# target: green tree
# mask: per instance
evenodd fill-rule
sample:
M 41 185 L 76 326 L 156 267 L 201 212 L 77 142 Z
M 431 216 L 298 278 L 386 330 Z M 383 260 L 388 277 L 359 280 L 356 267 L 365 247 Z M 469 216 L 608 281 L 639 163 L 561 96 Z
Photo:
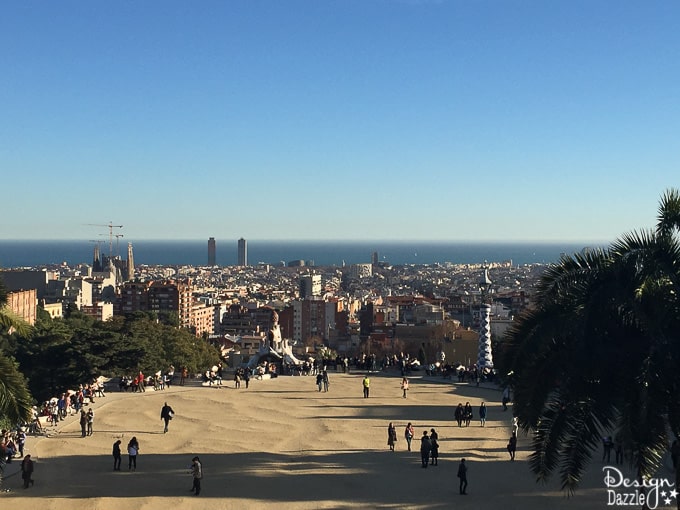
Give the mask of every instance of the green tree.
M 5 425 L 13 425 L 20 421 L 28 421 L 31 416 L 31 408 L 33 401 L 24 377 L 19 371 L 15 362 L 5 351 L 0 351 L 0 420 Z M 13 329 L 19 336 L 29 334 L 31 329 L 29 325 L 10 310 L 7 304 L 8 294 L 4 284 L 0 278 L 0 334 L 5 334 Z
M 669 189 L 660 201 L 657 230 L 628 233 L 609 247 L 564 257 L 545 272 L 537 288 L 535 309 L 520 317 L 501 345 L 497 366 L 509 379 L 513 388 L 513 409 L 523 430 L 530 433 L 533 441 L 530 467 L 540 481 L 558 470 L 563 489 L 574 491 L 588 461 L 600 446 L 604 434 L 617 436 L 631 456 L 632 467 L 643 477 L 650 477 L 656 472 L 669 443 L 669 431 L 680 437 L 680 337 L 680 247 L 677 234 L 680 224 L 680 192 Z

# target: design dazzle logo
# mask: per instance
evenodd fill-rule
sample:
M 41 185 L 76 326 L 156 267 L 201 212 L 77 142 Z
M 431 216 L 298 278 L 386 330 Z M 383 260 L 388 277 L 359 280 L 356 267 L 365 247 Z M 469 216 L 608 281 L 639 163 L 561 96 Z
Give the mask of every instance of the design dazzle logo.
M 604 466 L 604 483 L 607 489 L 607 506 L 634 506 L 640 508 L 646 504 L 650 510 L 654 510 L 660 506 L 669 506 L 680 494 L 675 488 L 675 484 L 663 478 L 652 478 L 642 481 L 626 478 L 620 470 L 612 466 Z

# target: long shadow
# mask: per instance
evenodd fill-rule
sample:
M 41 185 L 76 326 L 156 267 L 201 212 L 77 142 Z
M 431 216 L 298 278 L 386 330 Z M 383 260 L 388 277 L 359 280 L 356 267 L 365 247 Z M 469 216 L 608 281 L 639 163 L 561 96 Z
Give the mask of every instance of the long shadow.
M 298 452 L 262 453 L 199 454 L 204 470 L 202 498 L 217 498 L 256 499 L 271 503 L 317 502 L 319 497 L 317 486 L 322 485 L 327 488 L 322 500 L 335 501 L 350 501 L 352 507 L 410 507 L 437 509 L 451 508 L 444 491 L 441 495 L 428 494 L 424 504 L 422 493 L 411 489 L 418 483 L 414 476 L 422 476 L 418 450 L 412 452 L 400 451 L 353 450 L 333 451 L 318 449 L 303 450 Z M 136 471 L 129 471 L 126 456 L 123 457 L 122 472 L 112 471 L 112 458 L 108 455 L 96 456 L 74 455 L 36 461 L 36 486 L 22 494 L 33 497 L 66 498 L 82 499 L 91 498 L 128 498 L 131 493 L 141 497 L 159 497 L 176 499 L 188 495 L 191 487 L 190 460 L 194 453 L 164 455 L 148 454 L 138 456 Z M 444 453 L 439 457 L 439 466 L 428 469 L 427 487 L 448 487 L 455 475 L 459 454 L 455 456 Z M 373 476 L 385 471 L 387 461 L 392 466 L 390 484 L 393 490 L 376 490 Z M 476 476 L 483 480 L 494 461 L 475 464 Z M 482 458 L 483 454 L 465 454 L 469 459 Z M 8 481 L 16 490 L 21 479 Z M 87 476 L 76 476 L 87 465 Z

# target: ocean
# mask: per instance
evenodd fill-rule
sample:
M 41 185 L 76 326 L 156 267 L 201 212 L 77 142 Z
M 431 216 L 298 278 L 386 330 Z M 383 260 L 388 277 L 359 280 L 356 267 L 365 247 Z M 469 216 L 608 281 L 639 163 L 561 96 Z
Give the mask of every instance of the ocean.
M 373 253 L 377 251 L 379 261 L 396 265 L 411 264 L 503 262 L 511 259 L 514 265 L 557 262 L 562 254 L 573 254 L 587 247 L 596 247 L 601 245 L 584 243 L 496 242 L 374 241 L 299 241 L 253 240 L 248 242 L 248 264 L 254 265 L 260 262 L 272 264 L 301 260 L 317 266 L 338 266 L 371 262 Z M 94 245 L 90 242 L 82 240 L 0 240 L 0 268 L 29 267 L 65 263 L 72 266 L 81 263 L 92 264 Z M 180 265 L 203 266 L 208 264 L 208 253 L 207 240 L 149 240 L 131 241 L 126 239 L 126 243 L 120 243 L 120 256 L 127 259 L 127 243 L 132 242 L 135 265 Z M 237 240 L 221 241 L 216 238 L 216 264 L 222 266 L 237 264 Z M 102 244 L 100 250 L 103 255 L 109 255 L 109 244 Z M 112 249 L 114 255 L 118 255 L 115 244 Z

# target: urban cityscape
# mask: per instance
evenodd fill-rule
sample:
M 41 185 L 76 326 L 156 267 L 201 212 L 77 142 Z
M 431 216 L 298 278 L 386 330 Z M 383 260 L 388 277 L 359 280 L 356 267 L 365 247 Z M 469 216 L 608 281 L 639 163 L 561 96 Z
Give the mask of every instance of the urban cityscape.
M 452 361 L 469 366 L 477 363 L 483 289 L 479 283 L 487 276 L 491 337 L 497 342 L 512 323 L 514 317 L 531 306 L 532 289 L 546 264 L 513 265 L 512 261 L 494 261 L 483 264 L 422 264 L 392 265 L 381 260 L 378 252 L 367 253 L 367 262 L 340 267 L 311 265 L 312 261 L 292 260 L 278 264 L 248 263 L 248 241 L 242 237 L 233 244 L 239 262 L 235 267 L 215 265 L 217 247 L 216 238 L 209 237 L 206 247 L 206 266 L 183 266 L 135 265 L 133 244 L 128 242 L 126 259 L 102 248 L 102 242 L 95 243 L 91 262 L 70 266 L 65 263 L 33 268 L 3 268 L 0 275 L 9 291 L 9 306 L 30 324 L 35 323 L 37 306 L 41 307 L 54 318 L 61 317 L 70 305 L 100 321 L 140 311 L 177 315 L 179 326 L 220 346 L 227 360 L 244 361 L 256 353 L 271 326 L 270 310 L 278 312 L 282 336 L 290 341 L 298 355 L 316 356 L 315 349 L 329 349 L 341 356 L 369 354 L 388 355 L 402 351 L 414 355 L 424 346 L 432 362 L 441 351 Z M 109 223 L 110 244 L 117 235 Z

